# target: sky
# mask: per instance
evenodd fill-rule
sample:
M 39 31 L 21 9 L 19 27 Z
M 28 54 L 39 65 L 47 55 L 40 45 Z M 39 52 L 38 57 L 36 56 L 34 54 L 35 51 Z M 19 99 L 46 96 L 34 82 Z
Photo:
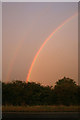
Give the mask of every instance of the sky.
M 2 80 L 2 5 L 0 1 L 0 80 Z
M 3 2 L 79 2 L 79 0 L 0 0 Z
M 60 25 L 66 20 L 72 16 L 77 12 L 78 12 L 78 3 L 43 3 L 39 2 L 41 3 L 3 3 L 2 14 L 2 66 L 2 80 L 6 82 L 14 80 L 21 80 L 26 81 L 28 73 L 29 70 L 35 55 L 48 36 Z M 57 80 L 63 78 L 64 76 L 69 77 L 73 79 L 77 82 L 78 80 L 78 16 L 75 16 L 65 24 L 62 28 L 58 30 L 46 44 L 41 51 L 37 58 L 31 71 L 31 74 L 28 81 L 31 82 L 37 82 L 46 85 L 54 85 Z

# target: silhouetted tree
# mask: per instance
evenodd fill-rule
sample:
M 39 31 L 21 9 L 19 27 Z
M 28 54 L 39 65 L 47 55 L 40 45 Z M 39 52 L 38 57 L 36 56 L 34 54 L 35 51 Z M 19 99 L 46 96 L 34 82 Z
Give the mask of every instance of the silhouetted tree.
M 78 105 L 80 100 L 80 86 L 78 85 L 76 85 L 75 81 L 69 78 L 64 77 L 63 79 L 57 81 L 55 86 L 54 87 L 53 89 L 51 86 L 42 86 L 41 84 L 33 82 L 28 82 L 28 83 L 21 81 L 18 80 L 7 83 L 2 83 L 2 88 L 3 96 L 2 94 L 3 101 L 2 99 L 3 105 L 9 104 L 7 105 Z
M 65 78 L 58 80 L 60 81 L 57 81 L 55 86 L 54 89 L 54 93 L 55 103 L 57 104 L 70 105 L 77 104 L 78 103 L 77 94 L 78 96 L 77 92 L 78 94 L 78 88 L 74 80 L 73 80 L 69 78 L 63 77 Z

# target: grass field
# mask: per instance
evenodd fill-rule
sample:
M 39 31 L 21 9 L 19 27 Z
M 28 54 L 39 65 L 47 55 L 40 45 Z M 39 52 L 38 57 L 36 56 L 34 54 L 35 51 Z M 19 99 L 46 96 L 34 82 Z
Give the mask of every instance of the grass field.
M 76 112 L 80 111 L 80 106 L 62 106 L 64 105 L 58 106 L 45 106 L 47 105 L 43 106 L 15 106 L 9 105 L 11 106 L 5 105 L 7 106 L 2 106 L 2 111 L 5 112 Z

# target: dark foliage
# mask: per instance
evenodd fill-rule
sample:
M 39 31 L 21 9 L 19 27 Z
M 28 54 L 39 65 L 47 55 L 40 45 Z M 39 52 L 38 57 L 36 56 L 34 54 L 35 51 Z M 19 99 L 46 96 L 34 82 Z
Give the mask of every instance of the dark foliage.
M 28 83 L 20 81 L 15 81 L 8 83 L 2 83 L 2 90 L 3 96 L 2 94 L 3 101 L 2 99 L 3 105 L 78 105 L 80 100 L 80 95 L 79 97 L 80 90 L 80 86 L 76 85 L 76 84 L 72 79 L 64 77 L 64 78 L 58 81 L 54 87 L 55 88 L 53 88 L 49 86 L 43 86 L 39 84 L 32 82 L 30 83 L 29 81 Z

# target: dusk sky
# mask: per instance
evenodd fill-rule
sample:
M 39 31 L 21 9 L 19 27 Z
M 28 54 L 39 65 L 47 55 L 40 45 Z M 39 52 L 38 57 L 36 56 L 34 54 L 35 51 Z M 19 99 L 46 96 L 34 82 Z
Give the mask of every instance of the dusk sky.
M 0 80 L 2 80 L 2 12 L 1 1 L 0 4 Z
M 2 51 L 3 72 L 2 76 L 4 81 L 6 82 L 18 79 L 16 80 L 21 80 L 26 81 L 29 69 L 31 65 L 35 55 L 39 49 L 40 47 L 53 31 L 59 26 L 66 20 L 72 16 L 75 16 L 71 19 L 56 32 L 52 37 L 45 45 L 38 56 L 36 60 L 32 70 L 31 69 L 31 74 L 28 81 L 32 82 L 32 81 L 41 83 L 45 85 L 54 85 L 55 82 L 65 76 L 74 79 L 77 83 L 78 79 L 78 16 L 74 14 L 78 12 L 78 3 L 29 3 L 25 2 L 27 3 L 3 3 L 2 14 L 2 33 L 3 31 L 2 38 Z

